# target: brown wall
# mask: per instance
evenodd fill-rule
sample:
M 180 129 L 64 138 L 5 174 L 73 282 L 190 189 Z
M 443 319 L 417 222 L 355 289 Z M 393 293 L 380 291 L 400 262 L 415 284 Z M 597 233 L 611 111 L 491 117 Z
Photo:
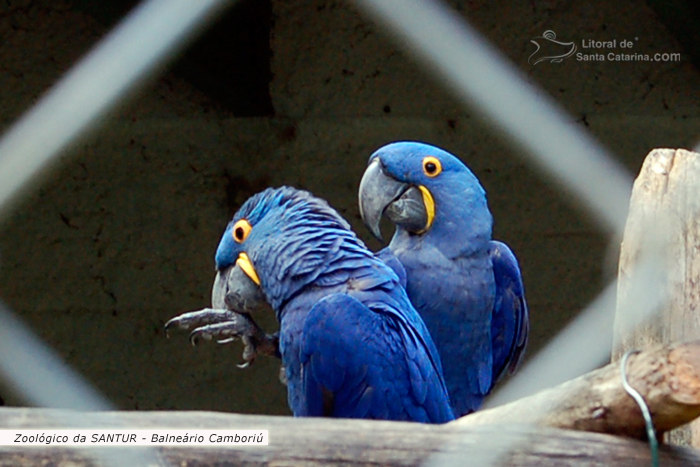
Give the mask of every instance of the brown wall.
M 277 362 L 262 359 L 247 371 L 234 368 L 241 352 L 239 345 L 190 347 L 182 333 L 165 340 L 162 324 L 174 314 L 208 305 L 216 245 L 229 216 L 247 196 L 267 186 L 287 184 L 311 190 L 339 209 L 374 249 L 378 247 L 360 223 L 356 202 L 357 186 L 369 154 L 380 145 L 400 139 L 424 140 L 456 153 L 475 171 L 487 190 L 495 221 L 495 235 L 512 246 L 522 265 L 531 312 L 532 332 L 530 356 L 600 291 L 616 260 L 615 251 L 571 199 L 532 169 L 515 148 L 508 147 L 471 110 L 460 107 L 456 101 L 347 2 L 327 0 L 274 0 L 271 39 L 273 80 L 268 85 L 275 116 L 240 118 L 173 74 L 165 74 L 103 124 L 92 136 L 65 154 L 62 165 L 0 224 L 0 296 L 43 338 L 120 407 L 128 409 L 201 409 L 265 413 L 287 413 L 284 388 L 277 382 Z M 530 66 L 526 60 L 535 48 L 529 41 L 549 28 L 566 41 L 633 39 L 639 53 L 684 52 L 643 1 L 635 0 L 623 7 L 614 2 L 509 2 L 451 1 L 453 5 L 530 77 L 558 100 L 580 126 L 598 137 L 635 174 L 648 150 L 655 147 L 692 147 L 699 132 L 700 75 L 687 58 L 678 63 L 564 61 Z M 0 121 L 10 124 L 107 30 L 104 25 L 69 3 L 43 0 L 0 5 Z M 7 403 L 18 403 L 16 396 L 0 391 Z

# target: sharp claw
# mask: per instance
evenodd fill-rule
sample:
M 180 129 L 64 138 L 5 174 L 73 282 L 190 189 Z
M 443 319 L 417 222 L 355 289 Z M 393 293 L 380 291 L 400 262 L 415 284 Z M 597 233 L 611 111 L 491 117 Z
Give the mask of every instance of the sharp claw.
M 201 327 L 204 325 L 220 323 L 228 321 L 232 319 L 231 317 L 236 315 L 232 311 L 220 309 L 204 308 L 206 309 L 183 313 L 172 318 L 165 323 L 164 327 L 167 335 L 170 330 L 174 328 L 184 329 L 186 330 L 193 327 Z
M 202 328 L 197 328 L 190 333 L 189 338 L 190 342 L 193 346 L 197 346 L 201 339 L 207 340 L 211 340 L 212 336 L 207 331 L 200 329 Z
M 243 369 L 247 368 L 253 364 L 257 355 L 256 346 L 249 336 L 242 336 L 241 339 L 244 347 L 242 357 L 244 362 L 237 364 L 237 368 Z
M 166 338 L 170 338 L 170 330 L 177 325 L 178 327 L 179 325 L 179 317 L 176 317 L 171 319 L 165 323 L 164 328 Z
M 242 362 L 236 365 L 243 370 L 253 364 L 258 355 L 275 356 L 279 358 L 279 349 L 278 338 L 276 334 L 268 335 L 261 329 L 249 315 L 221 309 L 207 309 L 182 314 L 167 321 L 164 326 L 166 335 L 169 339 L 169 330 L 176 327 L 182 329 L 194 328 L 189 335 L 189 340 L 192 346 L 198 346 L 202 340 L 215 340 L 219 344 L 224 345 L 240 339 L 243 344 Z

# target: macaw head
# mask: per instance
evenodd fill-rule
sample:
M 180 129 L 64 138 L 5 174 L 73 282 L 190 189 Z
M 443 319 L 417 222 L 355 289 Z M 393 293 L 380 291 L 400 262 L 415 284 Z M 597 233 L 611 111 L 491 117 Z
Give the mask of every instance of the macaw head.
M 364 222 L 373 234 L 381 241 L 380 220 L 384 214 L 395 224 L 398 234 L 439 237 L 457 232 L 478 238 L 491 239 L 492 218 L 487 206 L 485 192 L 478 180 L 462 161 L 448 152 L 434 146 L 417 142 L 397 142 L 381 147 L 370 156 L 369 163 L 360 183 L 359 194 L 360 213 Z
M 252 313 L 271 306 L 279 313 L 281 306 L 301 289 L 313 282 L 326 271 L 339 261 L 334 261 L 341 248 L 346 256 L 367 256 L 371 254 L 354 234 L 345 220 L 324 201 L 307 192 L 288 187 L 268 189 L 253 196 L 244 203 L 228 225 L 219 244 L 215 257 L 217 272 L 212 298 L 214 308 L 226 308 L 239 312 Z

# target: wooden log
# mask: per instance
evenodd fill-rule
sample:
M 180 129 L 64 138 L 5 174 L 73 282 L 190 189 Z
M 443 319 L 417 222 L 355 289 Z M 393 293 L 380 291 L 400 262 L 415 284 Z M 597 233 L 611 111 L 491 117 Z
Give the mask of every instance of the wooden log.
M 399 466 L 455 464 L 518 466 L 582 466 L 597 465 L 634 466 L 650 462 L 649 448 L 646 442 L 589 432 L 609 432 L 639 438 L 643 437 L 643 423 L 638 407 L 622 389 L 618 365 L 612 364 L 559 386 L 500 407 L 470 415 L 452 423 L 441 425 L 360 420 L 307 419 L 194 412 L 114 412 L 79 414 L 74 412 L 40 409 L 0 408 L 0 429 L 100 428 L 145 429 L 268 429 L 270 445 L 266 447 L 234 446 L 214 447 L 158 447 L 157 451 L 173 465 L 336 465 L 380 465 Z M 628 381 L 643 394 L 650 405 L 656 427 L 662 431 L 686 422 L 700 413 L 700 340 L 631 356 L 627 365 Z M 18 467 L 38 465 L 77 466 L 97 465 L 93 452 L 68 447 L 30 448 L 3 445 L 0 449 L 0 467 Z M 661 458 L 664 466 L 700 465 L 700 451 L 665 447 Z M 562 427 L 590 431 L 577 432 Z
M 621 247 L 618 278 L 618 299 L 615 322 L 613 362 L 629 349 L 648 349 L 655 345 L 700 338 L 700 255 L 700 158 L 700 154 L 683 150 L 665 149 L 654 149 L 647 157 L 633 188 L 628 219 Z M 662 236 L 668 244 L 663 257 L 664 266 L 659 269 L 662 275 L 656 282 L 659 292 L 667 295 L 668 299 L 655 318 L 632 330 L 630 324 L 634 320 L 637 309 L 634 304 L 636 282 L 640 280 L 639 257 L 648 249 L 650 232 L 657 236 Z M 696 422 L 689 426 L 668 434 L 666 441 L 700 447 L 700 424 Z
M 613 434 L 642 439 L 646 437 L 644 420 L 637 404 L 623 388 L 619 363 L 614 363 L 555 387 L 505 405 L 482 411 L 463 417 L 454 423 L 469 426 L 490 424 L 526 423 L 544 426 Z M 628 383 L 643 396 L 650 410 L 656 430 L 662 433 L 687 423 L 700 416 L 700 340 L 687 343 L 664 347 L 630 356 L 625 367 Z
M 269 429 L 269 446 L 185 447 L 158 447 L 158 454 L 172 466 L 251 466 L 284 465 L 309 466 L 377 466 L 458 465 L 540 467 L 554 466 L 573 467 L 613 465 L 617 467 L 648 465 L 651 461 L 648 445 L 641 441 L 601 434 L 512 424 L 471 427 L 453 423 L 442 425 L 359 420 L 342 420 L 241 415 L 206 412 L 106 412 L 80 415 L 80 426 L 96 428 L 108 427 L 142 429 L 148 428 L 193 429 Z M 60 467 L 77 467 L 98 465 L 89 452 L 73 448 L 23 448 L 12 446 L 0 446 L 0 467 L 23 467 L 45 465 Z M 67 412 L 40 409 L 2 408 L 0 412 L 0 429 L 44 429 L 63 426 L 61 419 Z M 700 452 L 687 448 L 664 446 L 661 450 L 661 464 L 667 467 L 700 466 Z

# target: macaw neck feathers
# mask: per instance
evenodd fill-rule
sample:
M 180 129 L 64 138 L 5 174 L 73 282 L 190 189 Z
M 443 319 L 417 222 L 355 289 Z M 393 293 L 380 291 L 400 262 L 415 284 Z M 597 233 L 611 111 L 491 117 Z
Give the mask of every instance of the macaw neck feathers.
M 266 190 L 250 199 L 241 209 L 240 217 L 246 216 L 253 226 L 251 238 L 256 240 L 254 250 L 248 252 L 261 280 L 263 291 L 273 308 L 280 314 L 285 304 L 308 287 L 331 289 L 338 287 L 346 287 L 349 280 L 370 277 L 380 272 L 398 280 L 390 269 L 374 256 L 351 230 L 349 224 L 323 200 L 313 197 L 310 193 L 284 187 L 276 190 Z

